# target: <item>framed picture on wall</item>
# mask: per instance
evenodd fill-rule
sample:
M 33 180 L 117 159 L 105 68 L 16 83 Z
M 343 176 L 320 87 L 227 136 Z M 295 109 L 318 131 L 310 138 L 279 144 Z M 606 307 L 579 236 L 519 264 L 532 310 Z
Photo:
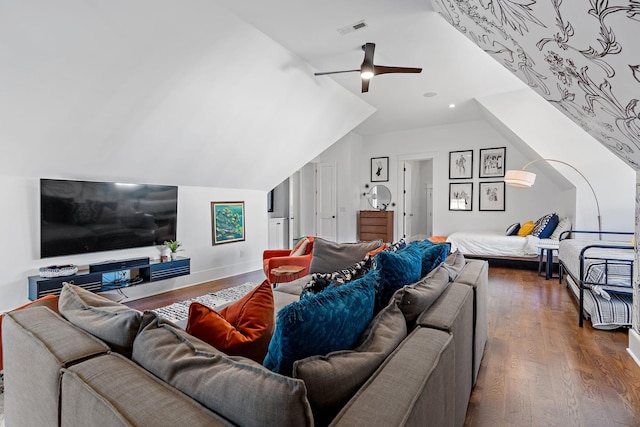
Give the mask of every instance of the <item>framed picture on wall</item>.
M 479 183 L 479 211 L 505 211 L 505 181 L 494 181 L 492 182 L 483 182 Z
M 374 158 L 371 158 L 371 182 L 385 182 L 389 181 L 389 157 L 378 157 Z
M 449 183 L 449 211 L 472 211 L 473 183 L 469 182 L 470 183 Z
M 471 179 L 473 176 L 472 172 L 473 166 L 473 150 L 466 150 L 464 151 L 454 151 L 449 153 L 449 179 Z
M 245 241 L 245 225 L 244 202 L 211 202 L 212 230 L 212 244 L 215 245 L 240 241 Z
M 480 149 L 480 158 L 479 177 L 483 178 L 504 177 L 505 173 L 506 157 L 506 147 L 499 147 L 497 148 Z

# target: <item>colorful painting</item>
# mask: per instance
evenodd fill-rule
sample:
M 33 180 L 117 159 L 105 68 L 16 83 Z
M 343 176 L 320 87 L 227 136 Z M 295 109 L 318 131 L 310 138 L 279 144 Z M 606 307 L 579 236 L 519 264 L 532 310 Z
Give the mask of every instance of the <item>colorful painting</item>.
M 211 202 L 212 220 L 212 241 L 213 245 L 228 243 L 245 240 L 244 207 L 244 202 Z

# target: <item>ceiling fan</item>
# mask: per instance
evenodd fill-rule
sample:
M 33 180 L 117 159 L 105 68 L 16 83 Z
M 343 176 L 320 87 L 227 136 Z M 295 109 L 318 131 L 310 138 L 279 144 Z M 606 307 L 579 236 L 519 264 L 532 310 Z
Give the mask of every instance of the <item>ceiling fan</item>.
M 375 47 L 375 43 L 367 43 L 361 47 L 364 51 L 364 59 L 359 69 L 347 70 L 339 71 L 319 72 L 314 73 L 315 76 L 328 75 L 333 74 L 353 72 L 360 72 L 362 83 L 362 93 L 368 92 L 370 79 L 374 76 L 382 74 L 395 73 L 420 73 L 423 68 L 385 66 L 375 65 L 373 62 Z

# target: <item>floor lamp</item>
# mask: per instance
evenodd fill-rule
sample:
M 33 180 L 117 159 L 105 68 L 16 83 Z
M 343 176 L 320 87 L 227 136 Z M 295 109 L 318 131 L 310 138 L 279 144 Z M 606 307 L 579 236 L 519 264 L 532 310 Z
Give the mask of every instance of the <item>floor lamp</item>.
M 597 210 L 598 232 L 602 232 L 601 225 L 601 216 L 599 203 L 595 192 L 591 184 L 585 176 L 580 171 L 570 164 L 563 161 L 545 158 L 541 158 L 529 162 L 524 165 L 521 170 L 508 170 L 506 171 L 504 180 L 507 185 L 516 187 L 529 188 L 535 183 L 536 174 L 525 170 L 529 166 L 535 163 L 543 161 L 560 163 L 569 167 L 578 173 L 583 178 L 590 188 L 596 203 Z

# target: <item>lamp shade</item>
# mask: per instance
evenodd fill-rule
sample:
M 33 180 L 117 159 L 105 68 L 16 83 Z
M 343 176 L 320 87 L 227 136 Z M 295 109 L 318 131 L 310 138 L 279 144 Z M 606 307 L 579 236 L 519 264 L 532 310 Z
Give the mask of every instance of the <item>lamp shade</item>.
M 507 170 L 505 174 L 504 180 L 507 185 L 518 187 L 529 188 L 534 184 L 536 178 L 536 174 L 534 173 L 522 170 Z

